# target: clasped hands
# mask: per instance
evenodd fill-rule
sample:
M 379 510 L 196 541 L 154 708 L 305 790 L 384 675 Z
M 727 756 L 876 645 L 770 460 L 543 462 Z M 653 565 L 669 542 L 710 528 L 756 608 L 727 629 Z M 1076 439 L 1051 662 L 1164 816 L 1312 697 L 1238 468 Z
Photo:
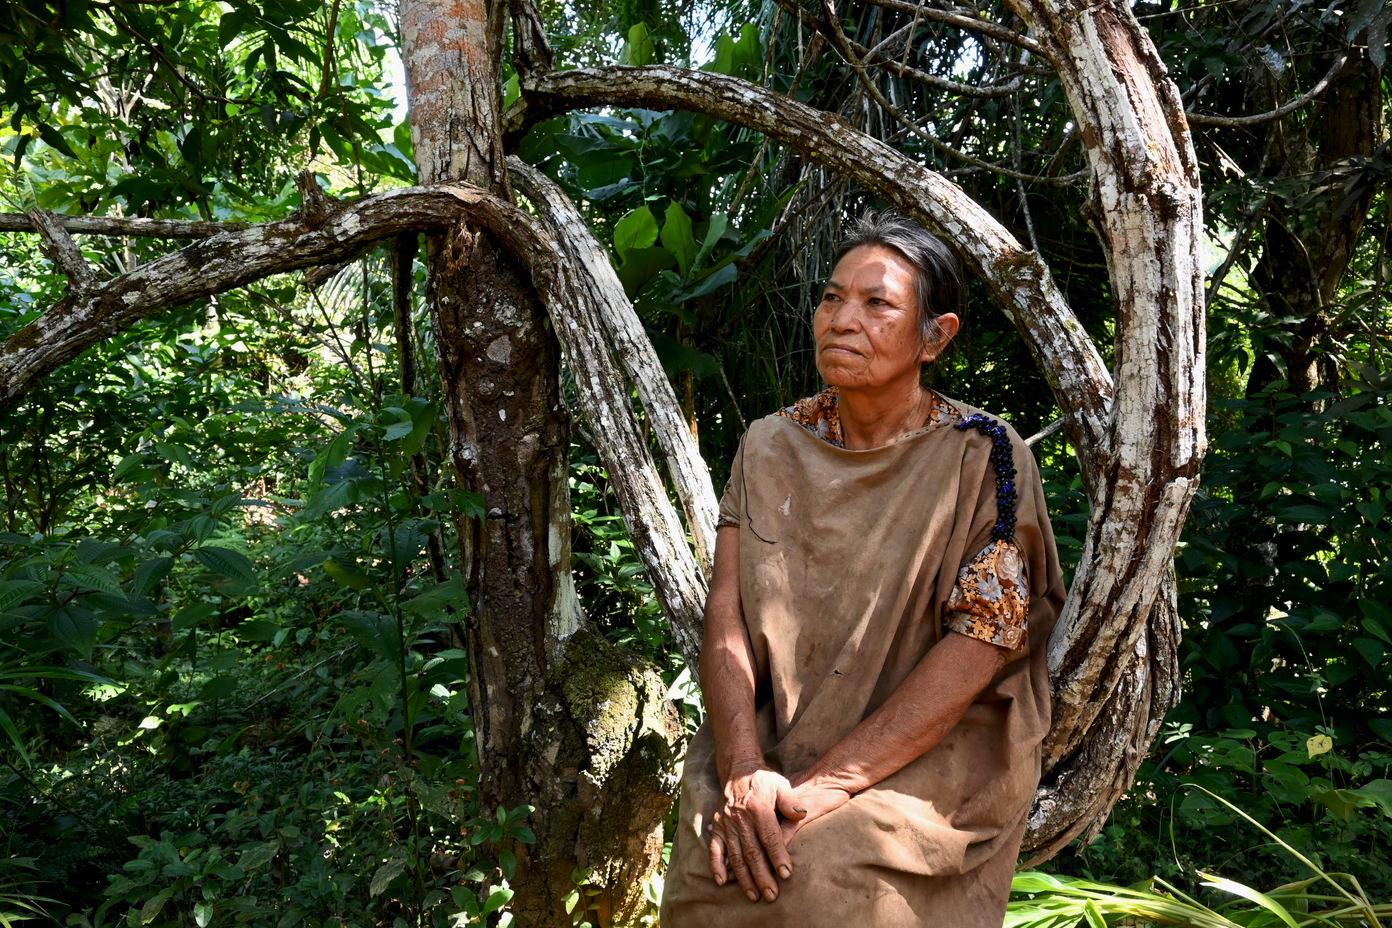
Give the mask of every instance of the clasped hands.
M 751 901 L 757 902 L 761 897 L 772 903 L 780 892 L 774 874 L 786 880 L 792 877 L 792 863 L 787 847 L 794 835 L 810 822 L 842 806 L 852 793 L 831 778 L 816 775 L 811 768 L 789 778 L 759 763 L 732 770 L 724 786 L 725 806 L 711 818 L 710 869 L 717 883 L 724 886 L 732 874 Z

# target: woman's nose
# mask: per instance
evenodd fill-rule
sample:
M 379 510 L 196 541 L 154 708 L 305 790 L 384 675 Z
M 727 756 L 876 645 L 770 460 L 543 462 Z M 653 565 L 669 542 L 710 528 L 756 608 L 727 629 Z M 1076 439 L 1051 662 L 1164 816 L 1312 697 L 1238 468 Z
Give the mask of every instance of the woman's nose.
M 858 330 L 860 326 L 860 313 L 858 307 L 848 299 L 837 305 L 831 320 L 832 329 L 839 332 L 849 332 Z

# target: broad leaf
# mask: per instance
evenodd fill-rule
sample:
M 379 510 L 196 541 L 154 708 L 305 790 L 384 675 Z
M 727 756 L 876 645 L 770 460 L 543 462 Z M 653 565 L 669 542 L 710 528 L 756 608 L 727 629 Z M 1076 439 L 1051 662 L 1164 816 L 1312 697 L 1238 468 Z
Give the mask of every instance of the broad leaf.
M 658 229 L 656 221 L 646 204 L 629 212 L 615 224 L 613 238 L 615 252 L 621 263 L 626 262 L 629 251 L 637 249 L 649 249 L 658 239 Z

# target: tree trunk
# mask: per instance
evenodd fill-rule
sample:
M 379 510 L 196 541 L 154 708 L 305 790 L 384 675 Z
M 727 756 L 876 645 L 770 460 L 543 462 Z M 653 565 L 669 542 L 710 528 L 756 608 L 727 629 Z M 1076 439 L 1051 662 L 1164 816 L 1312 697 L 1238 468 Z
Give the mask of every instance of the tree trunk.
M 1334 200 L 1326 207 L 1306 212 L 1272 206 L 1265 223 L 1264 247 L 1251 276 L 1273 317 L 1290 319 L 1278 327 L 1285 339 L 1267 339 L 1266 351 L 1258 352 L 1248 384 L 1247 396 L 1255 396 L 1274 380 L 1285 378 L 1296 395 L 1316 390 L 1337 380 L 1337 364 L 1327 353 L 1328 338 L 1340 336 L 1328 310 L 1352 258 L 1354 246 L 1378 186 L 1374 183 L 1361 183 L 1350 189 L 1336 177 L 1331 183 Z M 1271 124 L 1268 141 L 1277 153 L 1276 175 L 1297 176 L 1348 168 L 1351 158 L 1371 158 L 1383 139 L 1382 79 L 1363 47 L 1349 50 L 1350 59 L 1308 118 L 1316 123 L 1308 133 L 1297 130 L 1286 117 Z
M 483 495 L 486 518 L 466 528 L 464 557 L 473 612 L 468 625 L 469 684 L 480 766 L 480 791 L 485 807 L 531 805 L 536 845 L 518 847 L 512 911 L 520 926 L 565 924 L 564 898 L 574 889 L 573 871 L 592 870 L 602 920 L 631 917 L 641 904 L 641 879 L 660 863 L 663 817 L 673 798 L 680 730 L 657 673 L 637 659 L 618 650 L 586 625 L 570 574 L 569 421 L 560 390 L 560 349 L 531 277 L 485 230 L 464 225 L 428 237 L 428 294 L 450 433 L 450 454 L 461 484 Z M 402 0 L 401 19 L 413 139 L 421 182 L 466 181 L 511 198 L 497 126 L 501 101 L 496 66 L 501 48 L 502 8 L 473 0 Z

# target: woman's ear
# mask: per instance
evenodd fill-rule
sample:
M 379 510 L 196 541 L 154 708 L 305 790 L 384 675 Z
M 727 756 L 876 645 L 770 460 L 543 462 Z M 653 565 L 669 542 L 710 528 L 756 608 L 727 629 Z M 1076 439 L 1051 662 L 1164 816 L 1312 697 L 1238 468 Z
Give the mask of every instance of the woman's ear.
M 934 318 L 936 341 L 925 340 L 921 361 L 930 362 L 936 359 L 945 349 L 958 332 L 960 327 L 960 318 L 954 313 L 948 312 Z

